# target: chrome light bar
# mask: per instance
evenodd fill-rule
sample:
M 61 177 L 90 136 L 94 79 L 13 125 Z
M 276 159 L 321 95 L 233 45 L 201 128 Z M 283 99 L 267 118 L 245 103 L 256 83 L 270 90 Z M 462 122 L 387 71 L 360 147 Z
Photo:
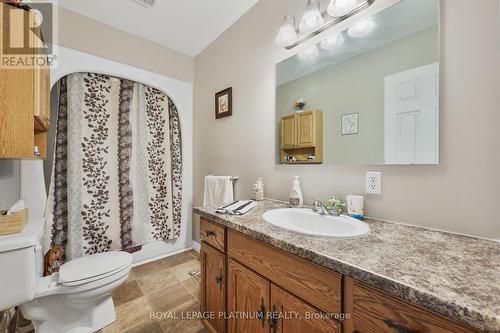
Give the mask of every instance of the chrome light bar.
M 299 37 L 296 41 L 289 45 L 285 46 L 286 49 L 291 49 L 321 33 L 335 26 L 343 21 L 364 10 L 372 5 L 376 0 L 366 0 L 365 2 L 361 3 L 350 12 L 344 16 L 333 18 L 318 29 L 308 34 Z

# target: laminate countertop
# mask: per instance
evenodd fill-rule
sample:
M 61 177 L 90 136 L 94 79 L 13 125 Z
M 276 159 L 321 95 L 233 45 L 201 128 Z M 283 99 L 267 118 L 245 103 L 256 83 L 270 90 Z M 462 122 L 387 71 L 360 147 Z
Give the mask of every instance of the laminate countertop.
M 365 219 L 371 229 L 370 235 L 358 238 L 344 239 L 310 236 L 286 230 L 272 225 L 264 221 L 262 217 L 263 213 L 269 210 L 288 207 L 286 203 L 272 200 L 259 201 L 256 208 L 241 216 L 216 214 L 214 209 L 202 207 L 194 209 L 194 213 L 271 245 L 325 267 L 349 276 L 370 285 L 480 330 L 491 332 L 500 332 L 500 243 L 496 241 L 444 232 L 403 224 Z

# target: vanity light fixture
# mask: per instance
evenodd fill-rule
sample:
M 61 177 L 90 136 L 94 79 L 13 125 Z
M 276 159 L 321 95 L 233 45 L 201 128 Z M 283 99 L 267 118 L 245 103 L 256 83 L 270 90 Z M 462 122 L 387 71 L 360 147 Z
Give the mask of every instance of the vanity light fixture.
M 353 10 L 356 6 L 358 2 L 358 0 L 331 0 L 327 8 L 327 13 L 332 17 L 340 17 L 346 15 Z
M 318 47 L 317 49 L 316 45 L 314 45 L 302 51 L 298 54 L 299 58 L 303 60 L 311 60 L 317 57 L 319 54 Z
M 310 33 L 320 28 L 324 23 L 324 19 L 320 11 L 319 4 L 319 0 L 308 0 L 305 8 L 302 15 L 299 26 L 299 31 L 303 33 Z
M 362 37 L 365 36 L 371 32 L 375 27 L 375 23 L 372 18 L 371 18 L 364 20 L 357 23 L 349 28 L 348 31 L 349 36 L 356 38 Z
M 344 43 L 344 39 L 342 35 L 343 34 L 337 33 L 339 34 L 334 35 L 323 40 L 320 45 L 322 49 L 330 50 L 335 48 L 343 44 Z
M 291 49 L 311 38 L 334 26 L 371 6 L 376 0 L 330 0 L 328 7 L 324 13 L 320 11 L 319 0 L 307 0 L 306 6 L 303 12 L 297 29 L 295 25 L 295 20 L 292 14 L 288 13 L 285 16 L 281 24 L 277 35 L 275 39 L 276 44 L 287 49 Z
M 289 45 L 295 42 L 298 38 L 295 28 L 295 20 L 293 15 L 289 11 L 284 17 L 282 23 L 280 26 L 278 34 L 275 39 L 276 44 L 280 46 L 284 46 Z

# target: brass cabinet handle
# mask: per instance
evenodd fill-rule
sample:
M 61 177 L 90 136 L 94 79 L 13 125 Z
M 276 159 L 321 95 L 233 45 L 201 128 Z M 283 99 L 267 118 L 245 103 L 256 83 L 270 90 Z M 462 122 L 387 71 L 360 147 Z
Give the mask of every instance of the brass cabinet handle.
M 216 235 L 214 231 L 208 230 L 206 230 L 205 233 L 206 237 L 211 237 Z
M 389 319 L 385 319 L 387 320 L 383 320 L 386 325 L 390 328 L 392 328 L 399 333 L 419 333 L 418 331 L 410 329 L 402 325 L 396 323 Z
M 224 279 L 222 275 L 223 274 L 220 274 L 216 277 L 215 282 L 218 284 L 222 285 L 224 281 Z

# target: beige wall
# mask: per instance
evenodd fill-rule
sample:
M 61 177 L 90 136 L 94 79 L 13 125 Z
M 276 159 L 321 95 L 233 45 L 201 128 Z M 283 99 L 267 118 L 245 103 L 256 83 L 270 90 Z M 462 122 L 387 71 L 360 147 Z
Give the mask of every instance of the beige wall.
M 63 46 L 115 61 L 188 82 L 194 82 L 194 58 L 163 46 L 125 32 L 63 8 L 59 6 L 59 28 L 58 43 Z
M 369 196 L 366 201 L 367 215 L 408 223 L 500 239 L 500 216 L 498 208 L 500 201 L 500 137 L 499 48 L 499 0 L 442 0 L 440 12 L 441 19 L 440 144 L 440 166 L 383 166 L 373 167 L 332 165 L 314 166 L 289 166 L 275 165 L 275 111 L 274 66 L 286 56 L 288 52 L 274 45 L 273 40 L 282 16 L 287 8 L 287 0 L 258 1 L 251 10 L 197 57 L 195 65 L 195 108 L 194 187 L 195 205 L 202 204 L 203 178 L 204 174 L 238 175 L 237 196 L 242 198 L 251 196 L 251 185 L 255 176 L 264 176 L 266 198 L 287 199 L 293 175 L 301 175 L 304 196 L 324 199 L 333 192 L 345 193 L 364 193 L 364 173 L 368 170 L 379 170 L 383 172 L 383 195 Z M 214 93 L 229 86 L 233 86 L 233 116 L 215 121 L 213 106 Z M 194 237 L 199 239 L 194 226 Z
M 276 127 L 276 143 L 280 140 L 281 117 L 295 113 L 294 101 L 303 97 L 307 102 L 307 109 L 317 109 L 322 111 L 324 127 L 323 136 L 324 147 L 323 158 L 324 164 L 358 164 L 371 165 L 384 164 L 384 107 L 385 91 L 384 80 L 386 76 L 394 74 L 438 61 L 438 26 L 418 32 L 364 53 L 337 64 L 332 65 L 299 78 L 282 84 L 276 88 Z M 341 135 L 341 115 L 355 112 L 359 114 L 359 132 L 355 135 Z M 280 158 L 280 145 L 276 145 L 276 160 Z

